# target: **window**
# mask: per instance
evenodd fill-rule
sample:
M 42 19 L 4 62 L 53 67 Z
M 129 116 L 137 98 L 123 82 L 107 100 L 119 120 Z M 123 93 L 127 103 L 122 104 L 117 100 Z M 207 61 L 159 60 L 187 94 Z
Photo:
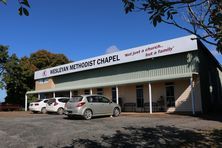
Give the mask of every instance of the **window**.
M 112 89 L 112 101 L 116 103 L 116 88 L 114 86 Z
M 97 90 L 97 94 L 102 95 L 103 95 L 103 88 L 98 88 Z
M 90 93 L 90 91 L 91 90 L 88 89 L 84 90 L 84 94 L 87 95 L 91 94 Z
M 82 101 L 83 97 L 81 96 L 74 96 L 76 97 L 70 98 L 69 102 L 78 102 Z
M 38 80 L 39 84 L 43 84 L 43 79 L 39 79 L 41 80 Z
M 143 85 L 140 85 L 136 86 L 136 91 L 137 103 L 137 107 L 143 107 L 144 106 L 144 102 L 143 89 Z
M 55 95 L 59 97 L 70 97 L 70 92 L 68 91 L 64 91 L 62 92 L 56 92 Z
M 48 101 L 49 100 L 45 100 L 44 103 L 47 103 Z
M 94 103 L 108 103 L 111 101 L 107 98 L 102 96 L 89 96 L 88 98 L 87 96 L 87 101 L 91 103 L 93 102 Z
M 62 99 L 58 99 L 58 101 L 63 103 L 67 103 L 69 100 L 68 98 L 64 98 Z
M 41 100 L 34 101 L 37 102 L 41 102 L 43 100 L 39 99 Z
M 102 103 L 109 103 L 110 101 L 110 100 L 104 97 L 100 97 L 99 95 L 99 102 Z
M 46 78 L 38 80 L 39 83 L 42 84 L 48 83 L 48 78 Z
M 97 102 L 99 102 L 99 98 L 100 97 L 96 96 L 91 97 L 93 98 L 93 102 L 99 103 Z
M 74 92 L 73 90 L 73 95 L 76 96 L 78 96 L 78 91 L 76 89 Z
M 47 98 L 47 95 L 43 93 L 40 94 L 40 99 L 44 99 Z
M 50 105 L 56 101 L 55 99 L 49 99 L 47 103 L 49 105 Z
M 166 103 L 167 107 L 175 107 L 175 103 L 174 88 L 174 83 L 166 83 Z
M 87 101 L 91 103 L 92 101 L 93 103 L 93 97 L 91 96 L 89 97 L 87 97 Z
M 99 100 L 98 96 L 90 96 L 88 97 L 87 98 L 88 102 L 92 102 L 90 103 L 94 102 L 92 103 L 98 103 L 99 101 Z

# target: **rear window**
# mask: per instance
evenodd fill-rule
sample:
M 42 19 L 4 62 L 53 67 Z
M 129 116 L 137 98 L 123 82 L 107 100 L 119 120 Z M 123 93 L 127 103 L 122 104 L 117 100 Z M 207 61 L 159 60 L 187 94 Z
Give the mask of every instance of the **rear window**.
M 43 100 L 37 100 L 34 102 L 41 102 Z
M 68 98 L 61 98 L 63 99 L 58 99 L 59 102 L 67 103 L 69 100 Z
M 49 99 L 47 103 L 48 104 L 50 105 L 55 102 L 55 99 Z
M 49 100 L 45 100 L 44 103 L 47 103 L 48 101 Z
M 82 101 L 83 97 L 81 96 L 74 96 L 76 97 L 70 98 L 69 102 L 78 102 Z

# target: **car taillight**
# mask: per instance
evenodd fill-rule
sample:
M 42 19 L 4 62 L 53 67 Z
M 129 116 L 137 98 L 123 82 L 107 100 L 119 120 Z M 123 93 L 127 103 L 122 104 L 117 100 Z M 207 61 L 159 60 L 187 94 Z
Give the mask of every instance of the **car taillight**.
M 36 103 L 35 106 L 38 106 L 40 104 Z
M 85 103 L 86 102 L 81 102 L 79 103 L 78 103 L 76 107 L 80 107 L 84 105 Z
M 67 108 L 67 103 L 65 103 L 65 108 Z
M 58 103 L 56 102 L 54 102 L 54 106 L 58 105 Z

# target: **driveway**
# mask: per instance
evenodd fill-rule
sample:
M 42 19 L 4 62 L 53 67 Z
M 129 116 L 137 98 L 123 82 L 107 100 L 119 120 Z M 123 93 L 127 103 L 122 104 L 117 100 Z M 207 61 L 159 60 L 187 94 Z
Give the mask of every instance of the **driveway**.
M 150 114 L 124 114 L 117 118 L 107 117 L 97 118 L 87 121 L 80 118 L 68 119 L 62 115 L 47 115 L 18 112 L 19 113 L 8 112 L 3 115 L 0 112 L 0 147 L 8 148 L 22 148 L 26 147 L 30 148 L 53 147 L 124 147 L 170 147 L 174 146 L 193 147 L 204 147 L 208 146 L 219 147 L 222 145 L 222 122 L 220 121 L 207 120 L 196 117 L 184 116 L 180 115 L 158 114 L 148 115 Z

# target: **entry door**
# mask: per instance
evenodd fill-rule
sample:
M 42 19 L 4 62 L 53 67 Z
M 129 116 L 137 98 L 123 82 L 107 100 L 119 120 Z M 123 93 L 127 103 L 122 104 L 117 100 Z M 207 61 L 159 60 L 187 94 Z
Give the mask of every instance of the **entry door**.
M 174 84 L 172 83 L 168 83 L 170 84 L 166 84 L 166 103 L 167 107 L 175 107 L 175 99 L 174 88 Z
M 117 99 L 116 96 L 116 88 L 114 87 L 112 87 L 112 100 L 115 104 Z
M 143 85 L 140 85 L 136 86 L 136 91 L 137 103 L 137 107 L 143 107 L 144 105 L 144 100 L 143 89 Z

